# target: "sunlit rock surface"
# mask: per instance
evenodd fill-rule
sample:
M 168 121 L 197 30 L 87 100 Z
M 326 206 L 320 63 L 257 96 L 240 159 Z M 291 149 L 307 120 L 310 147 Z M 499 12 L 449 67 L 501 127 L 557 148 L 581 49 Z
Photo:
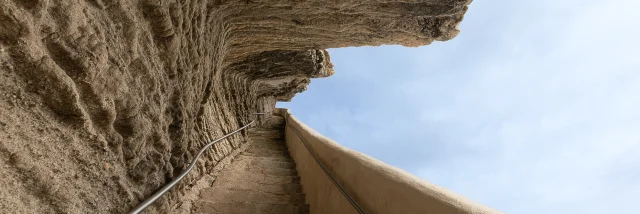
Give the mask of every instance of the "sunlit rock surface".
M 0 0 L 0 168 L 0 210 L 10 210 L 15 213 L 85 213 L 126 212 L 183 170 L 198 149 L 208 141 L 238 128 L 255 118 L 249 113 L 271 111 L 277 101 L 288 101 L 297 93 L 304 91 L 312 78 L 327 77 L 334 73 L 326 48 L 389 44 L 419 46 L 451 39 L 458 34 L 457 25 L 461 22 L 470 0 L 392 1 L 256 1 L 192 0 L 188 1 L 116 0 Z M 149 210 L 153 212 L 169 212 L 182 202 L 181 195 L 190 188 L 190 184 L 207 173 L 223 158 L 242 145 L 246 137 L 245 133 L 230 137 L 205 154 L 197 167 L 169 196 L 158 202 Z

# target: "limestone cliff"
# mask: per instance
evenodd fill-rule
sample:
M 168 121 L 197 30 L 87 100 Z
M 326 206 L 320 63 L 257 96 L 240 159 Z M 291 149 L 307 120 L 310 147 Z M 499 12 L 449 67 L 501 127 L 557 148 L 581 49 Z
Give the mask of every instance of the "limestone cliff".
M 333 1 L 321 0 L 300 1 L 256 0 L 230 1 L 208 0 L 0 0 L 0 168 L 0 210 L 10 210 L 16 213 L 86 213 L 125 212 L 179 173 L 192 158 L 195 152 L 209 140 L 236 129 L 252 120 L 250 113 L 270 111 L 277 101 L 288 101 L 297 93 L 304 91 L 311 78 L 326 77 L 334 73 L 326 48 L 389 44 L 418 46 L 454 38 L 470 0 Z M 232 151 L 243 144 L 246 132 L 224 141 L 206 153 L 201 163 L 176 190 L 150 210 L 167 212 L 179 203 L 181 193 Z

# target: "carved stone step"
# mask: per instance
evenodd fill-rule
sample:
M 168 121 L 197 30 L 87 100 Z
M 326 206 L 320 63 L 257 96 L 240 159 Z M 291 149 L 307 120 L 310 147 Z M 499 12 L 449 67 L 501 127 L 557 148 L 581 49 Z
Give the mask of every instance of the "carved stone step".
M 293 159 L 290 157 L 269 157 L 251 156 L 241 155 L 237 157 L 236 160 L 241 160 L 248 159 L 262 161 L 270 161 L 285 162 L 294 163 Z
M 290 157 L 288 152 L 286 153 L 282 152 L 278 153 L 267 153 L 261 152 L 257 153 L 245 151 L 241 154 L 246 156 L 263 157 Z
M 220 180 L 224 181 L 225 180 L 235 180 L 239 182 L 251 182 L 265 184 L 284 184 L 299 183 L 301 179 L 297 176 L 278 176 L 252 172 L 239 169 L 228 169 L 224 168 L 224 174 L 216 178 L 216 181 Z
M 266 160 L 257 158 L 250 156 L 241 156 L 245 158 L 236 158 L 233 163 L 239 162 L 240 164 L 247 165 L 253 165 L 261 167 L 276 168 L 291 169 L 295 169 L 295 163 L 292 161 L 274 161 L 267 159 Z
M 245 182 L 247 181 L 240 182 L 233 180 L 217 180 L 213 183 L 213 187 L 221 189 L 238 190 L 248 190 L 260 192 L 279 194 L 291 194 L 302 193 L 302 189 L 300 184 L 266 184 L 251 182 Z
M 249 203 L 227 203 L 219 202 L 197 201 L 194 205 L 195 209 L 195 213 L 228 214 L 309 214 L 309 205 L 305 204 L 271 204 Z
M 227 167 L 225 167 L 225 170 L 231 170 L 244 171 L 262 174 L 268 175 L 283 176 L 296 176 L 297 174 L 297 170 L 277 167 L 267 167 L 260 165 L 255 165 L 250 163 L 250 162 L 241 161 L 237 161 Z
M 271 137 L 276 136 L 284 136 L 284 134 L 282 131 L 278 130 L 252 130 L 254 131 L 250 131 L 249 136 L 267 136 Z
M 278 154 L 284 154 L 288 155 L 289 154 L 287 149 L 270 148 L 258 147 L 251 147 L 246 150 L 245 151 L 245 152 L 256 153 L 261 153 Z
M 260 144 L 275 145 L 286 146 L 285 141 L 284 143 L 284 138 L 273 138 L 259 137 L 261 138 L 254 137 L 250 137 L 249 140 L 254 143 L 256 144 Z
M 252 141 L 252 143 L 251 147 L 268 148 L 287 148 L 287 145 L 283 142 L 277 142 L 259 141 Z
M 283 151 L 288 151 L 288 150 L 285 144 L 279 145 L 275 144 L 261 143 L 252 143 L 252 145 L 248 148 L 265 149 L 271 149 Z
M 284 139 L 274 140 L 269 140 L 262 139 L 258 140 L 252 140 L 252 145 L 250 146 L 254 146 L 271 147 L 287 147 L 286 142 L 285 144 Z
M 293 194 L 280 194 L 261 192 L 249 190 L 233 190 L 221 188 L 212 187 L 212 188 L 203 189 L 200 194 L 202 200 L 213 202 L 241 203 L 247 203 L 245 202 L 254 203 L 277 204 L 302 204 L 305 202 L 305 198 L 304 194 L 299 193 Z

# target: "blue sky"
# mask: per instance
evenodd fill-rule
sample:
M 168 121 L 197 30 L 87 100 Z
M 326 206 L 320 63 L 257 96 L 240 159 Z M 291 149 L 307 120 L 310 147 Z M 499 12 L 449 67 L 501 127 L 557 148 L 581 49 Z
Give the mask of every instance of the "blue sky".
M 640 28 L 640 0 L 580 1 L 517 1 L 477 0 L 472 3 L 460 27 L 461 33 L 455 39 L 418 48 L 391 46 L 330 49 L 336 73 L 327 79 L 314 79 L 306 92 L 299 94 L 289 103 L 278 103 L 279 107 L 289 108 L 297 117 L 321 133 L 350 148 L 362 152 L 487 205 L 509 213 L 640 213 L 637 203 L 640 199 Z

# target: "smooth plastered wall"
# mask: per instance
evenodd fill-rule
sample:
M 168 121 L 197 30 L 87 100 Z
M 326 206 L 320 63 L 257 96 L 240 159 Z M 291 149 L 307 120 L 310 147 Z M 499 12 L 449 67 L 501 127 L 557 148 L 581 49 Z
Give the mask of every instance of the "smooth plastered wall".
M 437 186 L 408 173 L 398 168 L 390 166 L 366 155 L 346 148 L 323 136 L 301 122 L 291 115 L 287 109 L 276 109 L 274 113 L 286 117 L 286 142 L 292 156 L 295 161 L 307 202 L 311 208 L 311 213 L 358 213 L 323 171 L 302 142 L 304 140 L 320 161 L 353 198 L 370 214 L 377 213 L 383 214 L 392 213 L 435 213 L 439 214 L 458 213 L 502 213 L 496 210 L 475 202 L 442 187 Z

